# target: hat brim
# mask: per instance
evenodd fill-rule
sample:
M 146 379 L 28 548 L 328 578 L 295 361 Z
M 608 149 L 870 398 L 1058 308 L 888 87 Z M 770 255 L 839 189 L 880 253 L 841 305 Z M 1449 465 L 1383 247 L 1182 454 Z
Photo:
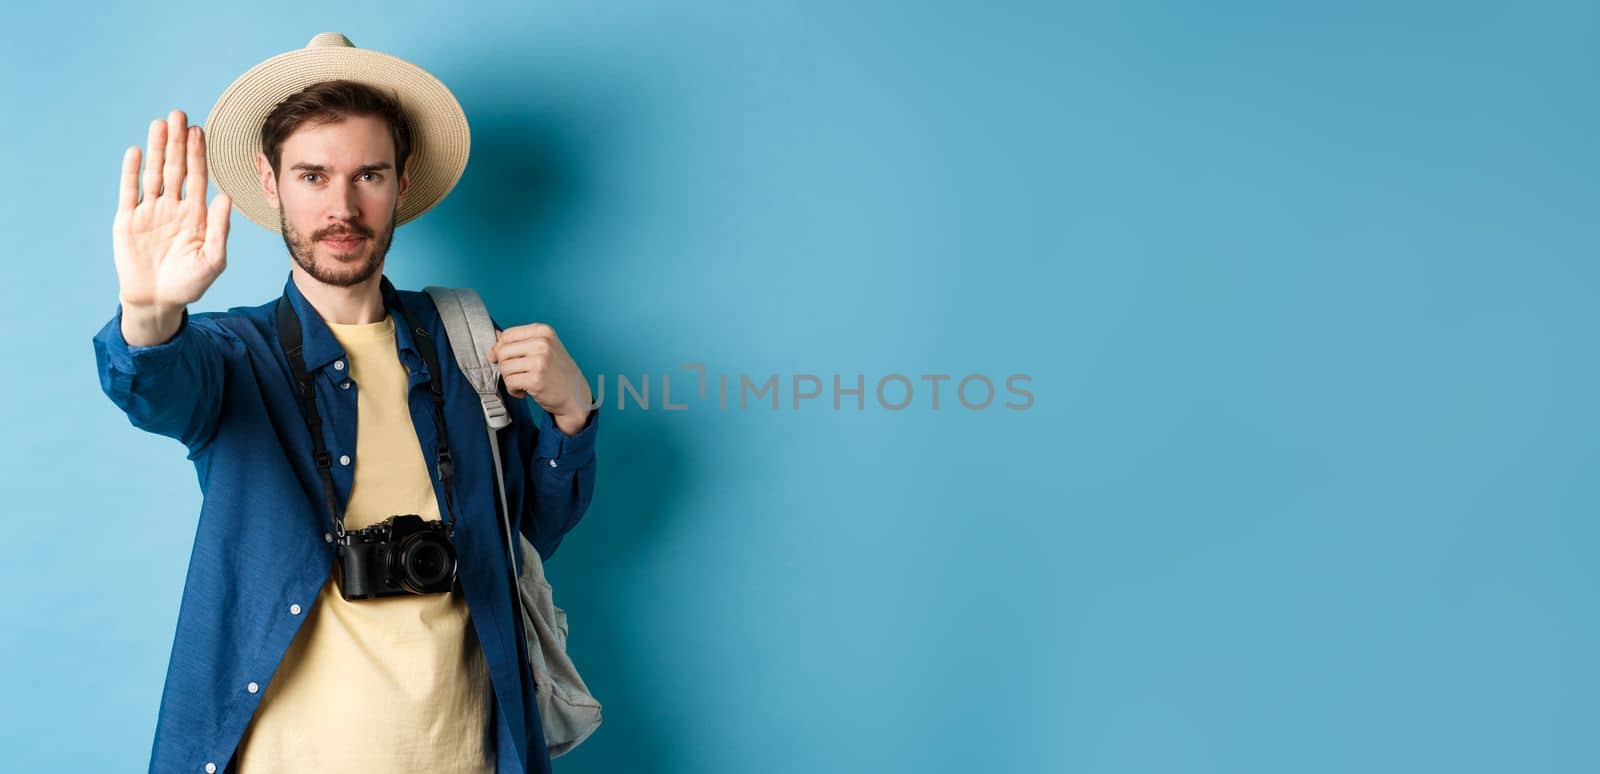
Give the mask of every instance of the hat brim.
M 352 80 L 382 89 L 398 97 L 411 129 L 412 151 L 405 167 L 410 181 L 406 196 L 394 215 L 396 226 L 409 222 L 432 208 L 452 190 L 466 168 L 470 147 L 470 132 L 466 116 L 455 96 L 441 81 L 420 67 L 392 55 L 361 48 L 338 46 L 317 46 L 283 53 L 260 63 L 235 80 L 218 99 L 205 121 L 208 173 L 239 210 L 256 223 L 273 232 L 281 232 L 278 211 L 268 203 L 257 176 L 256 158 L 262 151 L 260 131 L 267 117 L 280 102 L 316 82 L 339 79 Z

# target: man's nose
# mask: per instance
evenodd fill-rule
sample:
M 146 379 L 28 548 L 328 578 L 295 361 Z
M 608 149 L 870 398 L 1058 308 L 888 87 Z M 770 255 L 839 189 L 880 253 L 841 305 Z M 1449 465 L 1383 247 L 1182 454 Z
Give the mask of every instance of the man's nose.
M 348 181 L 336 184 L 328 214 L 330 219 L 339 222 L 358 220 L 360 216 L 359 201 L 359 192 L 356 186 Z

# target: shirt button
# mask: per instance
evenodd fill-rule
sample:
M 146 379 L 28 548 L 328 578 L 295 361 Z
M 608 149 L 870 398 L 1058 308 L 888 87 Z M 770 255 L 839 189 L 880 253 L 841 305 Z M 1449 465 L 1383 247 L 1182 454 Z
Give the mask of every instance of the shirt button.
M 207 762 L 205 765 L 205 771 L 209 774 L 215 774 L 217 768 L 215 762 Z
M 341 455 L 340 460 L 341 465 L 349 466 L 350 462 L 350 457 L 347 455 Z
M 332 543 L 333 541 L 333 535 L 330 533 L 324 533 L 324 538 L 325 542 Z
M 335 370 L 343 370 L 345 367 L 344 361 L 340 360 L 336 360 L 334 363 Z
M 291 605 L 289 609 L 292 615 L 298 615 L 301 613 L 302 609 L 300 605 L 296 603 Z
M 259 692 L 259 686 L 256 682 L 252 681 L 246 687 L 247 691 L 253 694 Z
M 345 380 L 340 383 L 341 390 L 342 389 L 348 390 L 351 386 L 351 381 Z
M 549 466 L 553 468 L 559 467 L 555 459 L 549 459 Z

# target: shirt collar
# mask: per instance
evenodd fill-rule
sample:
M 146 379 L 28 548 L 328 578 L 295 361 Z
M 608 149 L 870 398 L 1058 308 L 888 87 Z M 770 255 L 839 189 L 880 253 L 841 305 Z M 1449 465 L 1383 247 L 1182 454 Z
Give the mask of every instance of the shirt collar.
M 305 365 L 308 372 L 314 372 L 345 357 L 346 353 L 321 316 L 309 302 L 294 282 L 292 269 L 284 289 L 300 321 Z M 400 313 L 403 307 L 398 293 L 386 275 L 380 275 L 380 288 L 385 308 L 394 321 L 396 343 L 403 364 L 409 368 L 414 379 L 426 380 L 431 377 L 416 345 L 415 334 L 404 322 L 408 315 Z M 422 320 L 406 309 L 414 325 L 424 324 Z

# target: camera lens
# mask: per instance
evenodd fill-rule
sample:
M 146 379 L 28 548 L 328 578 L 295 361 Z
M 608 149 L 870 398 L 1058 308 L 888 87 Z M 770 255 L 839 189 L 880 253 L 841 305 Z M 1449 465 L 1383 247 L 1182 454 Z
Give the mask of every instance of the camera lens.
M 448 543 L 430 535 L 416 534 L 405 540 L 400 549 L 399 564 L 402 583 L 414 593 L 427 593 L 433 591 L 444 590 L 443 586 L 452 581 L 456 570 L 454 552 Z

